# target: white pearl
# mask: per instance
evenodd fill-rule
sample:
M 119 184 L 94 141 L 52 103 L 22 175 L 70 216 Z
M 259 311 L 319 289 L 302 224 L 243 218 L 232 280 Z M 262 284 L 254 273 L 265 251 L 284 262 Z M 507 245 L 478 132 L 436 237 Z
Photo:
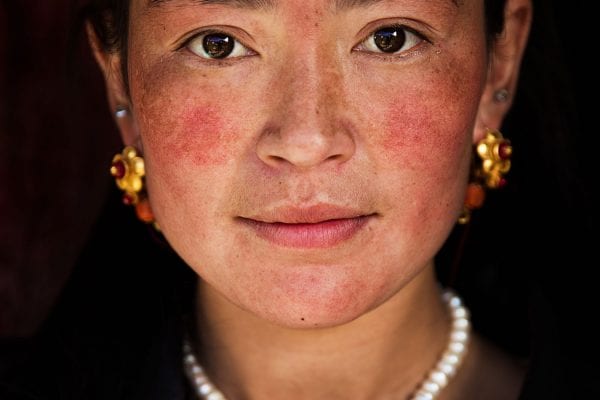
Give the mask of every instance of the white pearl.
M 451 299 L 455 296 L 453 292 L 449 290 L 447 290 L 442 293 L 442 299 L 443 299 L 445 303 L 449 303 Z
M 187 354 L 184 359 L 184 362 L 189 365 L 191 365 L 195 363 L 195 357 L 193 355 Z
M 420 391 L 415 395 L 414 400 L 432 400 L 434 399 L 434 395 L 431 393 L 424 391 Z
M 464 331 L 453 331 L 451 335 L 451 340 L 455 342 L 459 342 L 463 343 L 467 341 L 468 339 L 468 334 Z
M 193 365 L 191 368 L 191 372 L 194 374 L 199 374 L 203 372 L 201 367 L 198 365 Z
M 200 385 L 198 389 L 199 393 L 203 395 L 207 395 L 214 390 L 212 384 L 208 383 L 203 383 L 205 384 Z
M 204 384 L 208 383 L 207 377 L 203 375 L 199 375 L 201 376 L 195 376 L 194 379 L 194 383 L 199 387 L 203 385 Z
M 469 320 L 465 318 L 458 318 L 453 321 L 453 329 L 457 329 L 464 330 L 468 329 L 470 325 Z
M 423 389 L 433 394 L 437 394 L 441 389 L 439 385 L 437 383 L 428 381 L 423 384 Z
M 456 318 L 466 318 L 468 314 L 465 308 L 464 307 L 460 307 L 453 310 L 453 317 Z
M 460 360 L 457 354 L 449 352 L 448 352 L 443 355 L 442 361 L 446 363 L 454 366 L 457 365 Z
M 462 354 L 465 350 L 465 346 L 463 343 L 455 342 L 451 342 L 449 346 L 449 350 L 458 355 Z
M 456 297 L 451 298 L 449 305 L 454 308 L 456 308 L 462 306 L 462 302 L 461 299 L 455 296 Z
M 452 377 L 455 373 L 456 370 L 454 366 L 450 364 L 443 362 L 441 362 L 437 364 L 437 369 L 438 369 L 446 374 L 447 376 Z
M 440 388 L 445 387 L 448 382 L 447 375 L 440 371 L 434 371 L 430 373 L 430 378 L 433 382 L 437 383 L 440 387 Z
M 212 392 L 207 396 L 207 400 L 224 400 L 224 396 L 219 392 Z

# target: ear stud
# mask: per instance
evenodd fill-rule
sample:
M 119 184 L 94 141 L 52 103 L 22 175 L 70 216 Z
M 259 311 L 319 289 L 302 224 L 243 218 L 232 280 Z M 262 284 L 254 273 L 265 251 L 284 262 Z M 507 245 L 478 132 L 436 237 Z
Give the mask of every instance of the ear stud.
M 503 103 L 509 100 L 509 93 L 507 89 L 499 89 L 501 90 L 497 90 L 494 94 L 494 101 L 498 103 Z

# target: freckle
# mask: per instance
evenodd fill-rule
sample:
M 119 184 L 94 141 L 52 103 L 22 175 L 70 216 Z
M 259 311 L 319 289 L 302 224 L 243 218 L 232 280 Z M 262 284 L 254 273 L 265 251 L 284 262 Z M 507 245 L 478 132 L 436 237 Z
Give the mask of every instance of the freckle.
M 232 144 L 233 138 L 226 133 L 227 128 L 227 124 L 222 120 L 220 110 L 213 107 L 198 107 L 188 112 L 183 114 L 177 128 L 177 133 L 173 139 L 172 144 L 177 158 L 189 159 L 197 165 L 219 164 L 226 160 L 227 150 Z
M 440 134 L 439 127 L 440 116 L 418 102 L 413 104 L 405 99 L 396 99 L 391 102 L 387 108 L 387 131 L 382 144 L 387 149 L 386 153 L 390 160 L 395 160 L 414 167 L 428 162 L 433 154 L 437 154 L 438 149 L 449 145 L 450 135 Z

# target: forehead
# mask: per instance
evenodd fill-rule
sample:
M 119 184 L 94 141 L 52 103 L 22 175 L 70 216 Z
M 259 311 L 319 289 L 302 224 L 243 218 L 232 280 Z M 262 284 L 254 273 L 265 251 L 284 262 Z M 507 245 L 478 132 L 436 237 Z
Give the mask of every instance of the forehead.
M 280 7 L 290 0 L 144 0 L 147 8 L 152 8 L 168 4 L 185 4 L 210 5 L 222 5 L 239 8 L 260 9 L 274 9 Z M 336 10 L 343 10 L 351 8 L 358 8 L 371 6 L 378 3 L 391 2 L 395 2 L 388 0 L 323 0 L 324 3 Z M 452 5 L 458 8 L 464 0 L 422 0 L 423 2 L 434 3 L 440 3 L 440 5 Z

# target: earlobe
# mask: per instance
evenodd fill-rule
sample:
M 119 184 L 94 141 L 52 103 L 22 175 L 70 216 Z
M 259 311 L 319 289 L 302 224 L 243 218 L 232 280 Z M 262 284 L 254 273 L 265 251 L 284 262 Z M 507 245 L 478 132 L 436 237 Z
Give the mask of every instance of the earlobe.
M 474 135 L 474 143 L 478 142 L 484 136 L 487 129 L 500 130 L 504 118 L 512 105 L 516 92 L 522 58 L 526 47 L 530 29 L 533 10 L 531 0 L 508 0 L 505 9 L 505 19 L 504 30 L 496 39 L 492 45 L 486 83 L 480 102 Z
M 109 108 L 119 128 L 123 141 L 127 145 L 132 145 L 138 142 L 137 130 L 135 127 L 135 122 L 132 116 L 129 97 L 125 88 L 124 79 L 121 72 L 121 55 L 117 52 L 112 52 L 105 49 L 89 20 L 86 24 L 86 29 L 91 49 L 103 75 L 105 81 L 107 97 Z

